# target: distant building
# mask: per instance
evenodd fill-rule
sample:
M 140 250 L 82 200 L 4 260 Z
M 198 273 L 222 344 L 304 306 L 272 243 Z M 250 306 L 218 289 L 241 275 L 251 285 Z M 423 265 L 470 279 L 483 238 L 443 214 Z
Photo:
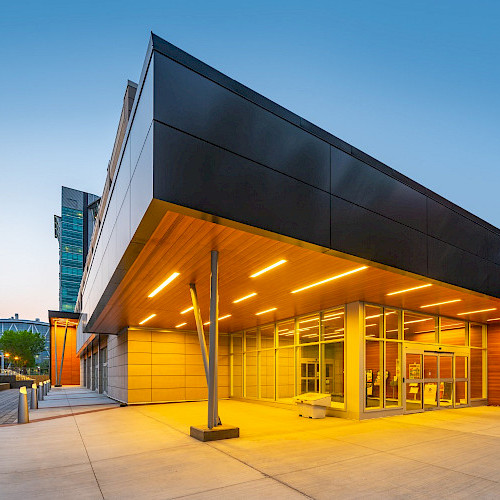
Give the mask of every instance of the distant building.
M 84 265 L 93 231 L 95 218 L 98 208 L 100 198 L 95 195 L 63 186 L 61 200 L 61 216 L 54 215 L 54 226 L 55 236 L 59 242 L 59 311 L 73 311 L 77 300 Z
M 42 334 L 45 340 L 45 350 L 40 355 L 36 356 L 35 360 L 37 364 L 49 359 L 49 351 L 50 347 L 49 342 L 49 323 L 41 321 L 38 317 L 34 320 L 20 319 L 17 313 L 13 317 L 6 319 L 0 319 L 0 336 L 6 331 L 27 331 Z

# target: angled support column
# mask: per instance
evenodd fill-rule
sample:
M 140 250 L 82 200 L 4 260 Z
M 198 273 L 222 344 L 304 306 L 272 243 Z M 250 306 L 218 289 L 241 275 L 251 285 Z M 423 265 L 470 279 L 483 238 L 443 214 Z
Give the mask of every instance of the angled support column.
M 199 341 L 202 355 L 206 378 L 208 386 L 209 376 L 209 371 L 208 360 L 202 321 L 201 314 L 201 310 L 199 304 L 197 295 L 196 286 L 193 282 L 190 285 L 190 290 L 194 311 L 195 319 Z
M 210 323 L 209 330 L 210 334 L 209 339 L 209 366 L 208 389 L 208 428 L 211 429 L 218 424 L 217 420 L 218 412 L 218 396 L 217 392 L 218 378 L 218 290 L 218 251 L 211 251 L 211 268 L 210 291 Z

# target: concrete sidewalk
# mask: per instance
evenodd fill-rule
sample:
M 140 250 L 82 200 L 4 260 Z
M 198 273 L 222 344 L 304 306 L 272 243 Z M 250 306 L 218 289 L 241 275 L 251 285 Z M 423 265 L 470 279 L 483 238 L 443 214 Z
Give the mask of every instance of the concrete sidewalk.
M 0 428 L 0 443 L 17 453 L 0 454 L 0 490 L 5 497 L 66 498 L 214 498 L 220 499 L 277 498 L 467 498 L 498 498 L 500 487 L 500 407 L 469 408 L 356 422 L 332 418 L 321 420 L 300 419 L 293 411 L 230 400 L 220 402 L 220 413 L 223 423 L 239 425 L 242 438 L 211 443 L 201 443 L 189 437 L 189 425 L 204 423 L 207 410 L 205 402 L 126 407 L 16 426 Z

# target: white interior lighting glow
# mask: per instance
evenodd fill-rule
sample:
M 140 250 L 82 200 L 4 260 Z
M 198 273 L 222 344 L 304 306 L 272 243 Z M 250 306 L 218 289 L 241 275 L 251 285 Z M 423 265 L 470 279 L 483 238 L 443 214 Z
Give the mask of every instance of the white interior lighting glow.
M 176 325 L 175 328 L 179 328 L 186 325 L 188 323 L 184 322 L 183 323 Z
M 150 298 L 154 297 L 156 295 L 162 290 L 177 277 L 178 277 L 180 273 L 176 272 L 174 272 L 161 284 L 150 294 L 147 296 Z
M 228 314 L 218 318 L 218 321 L 224 320 L 225 319 L 231 317 L 231 314 Z M 210 324 L 210 321 L 208 321 L 204 323 L 205 326 Z
M 368 266 L 363 266 L 358 268 L 357 268 L 335 276 L 320 281 L 295 290 L 291 291 L 291 293 L 297 293 L 322 284 L 327 283 L 340 278 L 356 273 L 360 271 L 368 268 Z
M 468 315 L 477 313 L 488 312 L 497 310 L 497 308 L 489 308 L 487 309 L 478 310 L 465 312 L 459 313 L 456 314 L 459 316 L 464 315 Z
M 185 314 L 190 311 L 194 310 L 194 306 L 192 306 L 182 311 L 181 312 L 180 314 Z
M 455 299 L 451 300 L 445 301 L 442 302 L 424 305 L 420 306 L 420 308 L 426 308 L 438 306 L 448 304 L 454 303 L 462 301 L 462 299 Z

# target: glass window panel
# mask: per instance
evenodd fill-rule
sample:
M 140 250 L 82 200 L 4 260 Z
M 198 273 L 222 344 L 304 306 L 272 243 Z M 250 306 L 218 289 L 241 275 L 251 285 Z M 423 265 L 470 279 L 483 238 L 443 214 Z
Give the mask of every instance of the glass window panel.
M 302 344 L 315 342 L 319 342 L 319 314 L 314 316 L 306 317 L 302 318 L 298 321 L 299 343 Z
M 382 407 L 382 392 L 381 373 L 383 365 L 382 359 L 383 353 L 382 348 L 384 343 L 380 341 L 373 341 L 367 339 L 366 344 L 365 365 L 366 389 L 365 393 L 366 395 L 365 404 L 367 408 L 378 408 Z
M 295 394 L 295 387 L 294 352 L 294 348 L 277 349 L 277 398 L 281 399 L 292 398 Z
M 274 330 L 275 332 L 274 324 L 270 325 L 264 326 L 260 328 L 261 349 L 265 349 L 274 348 Z
M 420 354 L 406 353 L 406 378 L 410 380 L 421 379 L 423 378 L 422 371 L 422 355 Z
M 439 387 L 439 398 L 440 396 L 439 405 L 441 407 L 453 407 L 453 381 L 441 381 Z
M 324 379 L 322 392 L 331 394 L 332 406 L 336 406 L 335 403 L 344 403 L 344 341 L 339 342 L 327 343 L 322 346 L 323 350 L 324 367 L 323 374 Z
M 407 341 L 412 341 L 434 343 L 436 342 L 436 318 L 431 316 L 422 315 L 404 311 L 404 321 L 403 325 L 404 329 L 404 339 Z
M 457 381 L 455 385 L 455 404 L 458 405 L 464 405 L 468 404 L 467 386 L 467 382 L 463 381 Z
M 241 334 L 236 334 L 232 336 L 233 345 L 232 366 L 232 374 L 233 378 L 232 383 L 233 387 L 233 391 L 232 395 L 235 397 L 243 397 L 243 382 L 242 378 L 243 370 L 243 347 L 242 338 Z
M 288 322 L 278 323 L 278 347 L 289 346 L 294 345 L 294 321 L 286 321 Z
M 424 409 L 428 410 L 432 409 L 437 408 L 437 403 L 438 393 L 437 395 L 438 388 L 438 384 L 435 382 L 424 383 Z
M 400 315 L 399 315 L 398 311 L 385 309 L 385 314 L 384 312 L 386 326 L 385 327 L 386 339 L 399 339 L 399 319 Z
M 470 345 L 473 347 L 483 347 L 483 326 L 481 325 L 474 324 L 470 324 Z
M 445 318 L 441 318 L 440 342 L 445 344 L 454 345 L 466 345 L 466 323 L 458 320 L 451 319 Z
M 310 392 L 319 392 L 319 379 L 320 375 L 319 358 L 319 345 L 314 345 L 310 346 L 303 346 L 298 349 L 298 368 L 299 366 L 298 375 L 298 388 L 300 394 Z
M 245 379 L 246 391 L 245 396 L 249 398 L 258 398 L 257 381 L 257 351 L 252 351 L 245 354 Z
M 406 383 L 406 403 L 405 403 L 407 411 L 414 411 L 422 409 L 422 383 Z
M 365 335 L 368 337 L 380 338 L 382 335 L 382 330 L 383 322 L 382 315 L 383 311 L 381 307 L 375 306 L 365 305 Z
M 396 342 L 386 342 L 386 372 L 385 376 L 386 390 L 386 407 L 395 406 L 401 406 L 401 395 L 400 386 L 401 382 L 400 353 L 401 351 L 400 344 Z
M 246 351 L 255 351 L 257 348 L 257 331 L 255 330 L 250 330 L 246 332 Z
M 483 350 L 479 349 L 470 349 L 470 360 L 471 366 L 470 371 L 471 393 L 471 398 L 474 399 L 483 398 Z
M 449 379 L 453 378 L 453 368 L 452 364 L 453 359 L 452 356 L 442 355 L 439 357 L 440 369 L 439 375 L 441 379 Z
M 323 337 L 325 341 L 332 340 L 336 340 L 343 339 L 344 335 L 344 308 L 324 312 L 322 321 L 323 329 Z
M 456 356 L 455 359 L 455 371 L 456 369 L 455 376 L 457 378 L 467 378 L 468 376 L 467 363 L 467 357 L 465 356 Z
M 434 355 L 426 354 L 424 357 L 424 379 L 438 379 L 438 356 Z
M 275 350 L 273 349 L 262 350 L 260 354 L 260 397 L 266 399 L 274 399 L 275 379 L 274 371 L 275 365 Z

